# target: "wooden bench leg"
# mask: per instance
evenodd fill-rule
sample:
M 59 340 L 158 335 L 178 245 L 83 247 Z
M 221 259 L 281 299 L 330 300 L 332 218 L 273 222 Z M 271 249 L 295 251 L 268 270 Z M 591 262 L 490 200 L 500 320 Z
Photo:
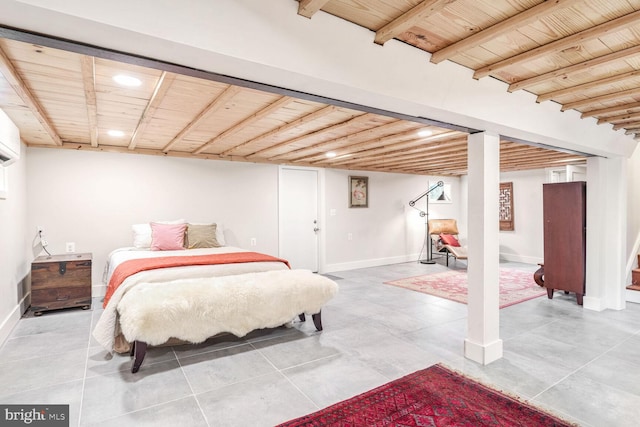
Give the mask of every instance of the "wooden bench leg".
M 147 343 L 135 340 L 132 344 L 131 353 L 134 357 L 131 372 L 134 373 L 138 372 L 139 369 L 142 364 L 146 354 L 147 347 Z
M 323 329 L 321 319 L 321 312 L 319 312 L 317 313 L 312 315 L 312 319 L 316 328 L 318 331 L 322 331 Z

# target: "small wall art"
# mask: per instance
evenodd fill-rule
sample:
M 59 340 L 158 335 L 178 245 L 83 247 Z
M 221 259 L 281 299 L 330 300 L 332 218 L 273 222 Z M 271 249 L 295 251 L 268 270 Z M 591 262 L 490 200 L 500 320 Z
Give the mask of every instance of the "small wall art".
M 349 208 L 360 207 L 368 207 L 369 192 L 368 183 L 368 177 L 358 176 L 349 176 Z
M 513 182 L 508 182 L 506 183 L 500 183 L 499 200 L 499 211 L 500 231 L 514 231 L 514 224 L 513 191 Z

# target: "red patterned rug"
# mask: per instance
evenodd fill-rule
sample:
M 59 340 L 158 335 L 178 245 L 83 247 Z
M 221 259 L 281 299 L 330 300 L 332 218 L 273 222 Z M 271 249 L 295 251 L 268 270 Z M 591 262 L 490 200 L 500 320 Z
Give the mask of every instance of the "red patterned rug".
M 352 398 L 328 407 L 312 414 L 281 424 L 280 427 L 308 426 L 325 427 L 386 426 L 397 427 L 420 426 L 503 426 L 536 427 L 570 426 L 574 425 L 519 400 L 494 390 L 438 364 L 426 369 L 416 372 Z
M 445 272 L 419 276 L 390 281 L 385 283 L 467 304 L 467 272 L 450 270 Z M 509 268 L 500 268 L 500 308 L 502 308 L 541 296 L 546 294 L 546 290 L 537 285 L 533 279 L 533 272 Z

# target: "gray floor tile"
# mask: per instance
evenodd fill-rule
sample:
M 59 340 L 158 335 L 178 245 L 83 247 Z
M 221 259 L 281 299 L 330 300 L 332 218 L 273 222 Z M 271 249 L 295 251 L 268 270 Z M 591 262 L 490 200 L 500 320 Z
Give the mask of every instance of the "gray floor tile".
M 634 336 L 614 347 L 607 354 L 616 358 L 636 365 L 636 366 L 640 365 L 640 335 L 634 335 Z
M 100 427 L 159 427 L 164 426 L 207 427 L 208 425 L 195 397 L 191 396 L 177 400 L 129 413 L 116 417 L 94 423 L 86 423 L 82 422 L 81 425 Z
M 464 356 L 464 340 L 466 336 L 467 322 L 467 318 L 463 319 L 452 321 L 421 329 L 417 331 L 404 334 L 400 336 L 403 340 L 411 342 L 418 347 L 430 353 L 436 354 L 442 357 L 446 360 L 453 358 L 453 359 Z
M 280 373 L 274 372 L 268 374 L 197 395 L 197 398 L 210 426 L 222 427 L 253 426 L 251 427 L 271 426 L 314 412 L 319 409 L 296 387 Z
M 93 313 L 91 310 L 74 309 L 70 310 L 45 312 L 42 316 L 36 317 L 27 317 L 22 319 L 18 324 L 12 333 L 12 338 L 47 333 L 77 333 L 81 330 L 86 330 L 88 335 L 89 330 Z
M 554 386 L 533 400 L 542 403 L 562 413 L 566 413 L 579 420 L 581 425 L 598 426 L 633 427 L 637 426 L 640 415 L 640 397 L 592 380 L 579 373 L 576 373 Z
M 127 354 L 110 357 L 88 335 L 103 311 L 96 299 L 91 311 L 65 310 L 22 318 L 7 341 L 0 348 L 0 400 L 6 402 L 35 401 L 71 404 L 71 425 L 135 426 L 142 425 L 167 426 L 272 425 L 309 413 L 440 361 L 498 389 L 513 393 L 588 427 L 636 425 L 640 412 L 640 376 L 635 373 L 640 360 L 640 304 L 628 303 L 625 310 L 588 311 L 576 304 L 575 297 L 557 291 L 553 299 L 538 298 L 500 310 L 500 336 L 504 342 L 504 357 L 484 367 L 463 357 L 467 326 L 467 305 L 390 285 L 386 281 L 446 271 L 442 258 L 434 265 L 413 262 L 331 273 L 340 277 L 340 293 L 323 308 L 323 332 L 316 331 L 310 317 L 305 323 L 295 319 L 285 327 L 254 331 L 245 337 L 219 336 L 197 345 L 150 348 L 140 373 L 130 374 L 131 360 Z M 538 267 L 515 262 L 502 265 L 532 271 Z M 457 263 L 452 267 L 463 271 L 467 264 Z
M 637 364 L 619 359 L 609 352 L 586 366 L 580 369 L 579 374 L 583 377 L 635 395 L 640 397 L 640 370 L 637 369 Z
M 181 359 L 180 363 L 194 393 L 198 394 L 252 378 L 276 371 L 272 364 L 249 344 L 247 344 L 211 352 L 205 353 Z
M 0 363 L 9 361 L 20 360 L 47 355 L 58 354 L 80 349 L 87 350 L 89 341 L 89 327 L 87 323 L 86 327 L 82 327 L 75 331 L 54 331 L 16 337 L 8 339 L 2 348 L 0 348 Z
M 81 421 L 84 425 L 93 423 L 183 398 L 192 394 L 190 387 L 176 360 L 148 365 L 143 365 L 138 373 L 122 372 L 112 374 L 96 376 L 85 380 L 85 386 L 82 406 Z
M 83 391 L 83 380 L 77 380 L 69 382 L 20 392 L 15 394 L 2 396 L 0 400 L 3 404 L 64 404 L 69 405 L 69 426 L 77 426 L 79 422 L 82 395 Z
M 318 407 L 322 408 L 359 394 L 386 383 L 390 379 L 356 359 L 343 355 L 338 355 L 291 368 L 281 371 L 288 378 L 314 402 Z
M 553 329 L 555 335 L 550 337 L 546 334 L 537 333 L 537 330 L 527 333 L 523 333 L 512 339 L 510 339 L 504 343 L 505 348 L 516 354 L 528 357 L 532 360 L 543 360 L 549 363 L 553 363 L 568 369 L 574 370 L 590 362 L 603 354 L 603 349 L 576 345 L 571 342 L 562 342 L 563 337 L 562 328 Z
M 322 341 L 319 335 L 304 337 L 299 337 L 291 335 L 281 337 L 269 340 L 264 340 L 253 343 L 253 347 L 257 349 L 264 356 L 279 370 L 288 368 L 338 354 L 338 350 Z
M 38 389 L 58 384 L 71 382 L 83 378 L 86 363 L 87 349 L 82 349 L 64 353 L 0 363 L 0 397 L 28 390 Z

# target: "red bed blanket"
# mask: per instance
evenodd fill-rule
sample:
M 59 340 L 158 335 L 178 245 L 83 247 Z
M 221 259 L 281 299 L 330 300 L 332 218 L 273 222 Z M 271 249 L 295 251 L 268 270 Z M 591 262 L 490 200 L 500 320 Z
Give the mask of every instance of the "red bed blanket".
M 290 268 L 288 261 L 268 255 L 255 252 L 234 252 L 230 253 L 203 255 L 162 257 L 137 259 L 125 261 L 116 267 L 109 281 L 102 307 L 106 307 L 112 295 L 124 280 L 135 273 L 154 269 L 198 265 L 230 264 L 235 263 L 262 262 L 281 262 Z

